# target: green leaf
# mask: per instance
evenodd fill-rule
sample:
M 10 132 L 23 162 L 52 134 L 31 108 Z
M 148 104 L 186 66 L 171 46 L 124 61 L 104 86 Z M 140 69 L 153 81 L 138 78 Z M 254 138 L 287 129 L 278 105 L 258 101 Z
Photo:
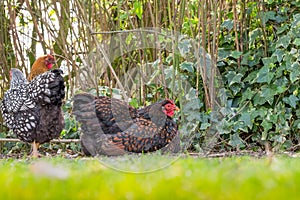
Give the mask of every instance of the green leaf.
M 229 144 L 233 146 L 234 147 L 244 147 L 244 144 L 242 140 L 237 133 L 233 133 L 235 134 L 230 135 L 230 139 Z
M 272 86 L 276 92 L 276 94 L 280 94 L 285 92 L 287 89 L 288 81 L 286 77 L 285 77 L 275 80 L 274 84 Z
M 256 28 L 258 29 L 255 29 L 249 33 L 250 37 L 249 40 L 250 44 L 254 43 L 256 39 L 259 40 L 262 35 L 262 32 L 260 28 Z
M 196 124 L 195 121 L 200 122 L 201 121 L 201 117 L 199 113 L 200 112 L 191 112 L 187 113 L 184 113 L 188 116 L 186 117 L 187 121 L 192 122 L 195 124 Z
M 230 55 L 234 58 L 236 59 L 240 58 L 240 56 L 244 53 L 242 52 L 236 51 L 232 51 Z
M 169 64 L 171 64 L 172 60 L 173 62 L 173 57 L 171 53 L 166 59 L 166 62 Z
M 264 105 L 262 104 L 266 103 L 266 99 L 263 97 L 261 97 L 260 93 L 262 92 L 258 93 L 254 96 L 253 101 L 254 106 L 260 105 Z
M 191 62 L 185 62 L 187 61 L 184 62 L 180 64 L 180 68 L 181 70 L 185 70 L 192 73 L 194 72 L 194 64 Z
M 273 140 L 279 143 L 283 144 L 286 140 L 287 139 L 283 136 L 281 135 L 277 135 L 273 137 L 272 136 L 272 140 Z
M 209 123 L 201 123 L 200 130 L 205 130 L 210 127 L 211 124 Z
M 188 113 L 187 114 L 192 111 L 198 111 L 203 105 L 198 98 L 195 98 L 190 100 L 185 104 L 184 105 L 182 110 L 184 113 Z
M 257 77 L 258 71 L 255 70 L 251 72 L 244 80 L 244 82 L 250 82 L 248 83 L 252 84 L 256 81 Z
M 278 62 L 281 62 L 283 58 L 283 56 L 284 56 L 286 52 L 281 49 L 276 49 L 272 56 L 273 58 L 275 56 L 276 57 Z
M 289 105 L 293 108 L 296 108 L 297 103 L 299 100 L 299 98 L 294 95 L 290 95 L 289 97 L 285 97 L 284 96 L 283 101 Z
M 249 100 L 253 98 L 256 92 L 252 91 L 250 87 L 248 87 L 242 94 L 242 101 L 241 99 L 242 102 L 246 100 Z
M 183 39 L 179 41 L 178 46 L 179 51 L 182 56 L 184 56 L 188 53 L 190 52 L 191 44 L 189 39 Z M 201 54 L 200 56 L 202 56 Z
M 276 48 L 278 48 L 282 46 L 283 47 L 286 49 L 290 44 L 291 42 L 291 37 L 289 35 L 285 35 L 285 36 L 280 37 L 276 43 Z
M 136 14 L 139 19 L 142 19 L 143 10 L 142 5 L 143 4 L 139 1 L 135 1 L 133 5 L 133 10 L 135 14 Z
M 235 85 L 231 85 L 230 90 L 231 88 L 231 92 L 232 90 L 234 94 L 235 95 L 240 92 L 242 85 L 243 84 L 233 84 Z
M 263 133 L 265 134 L 263 134 L 261 139 L 264 140 L 266 140 L 267 134 L 268 132 L 272 127 L 274 125 L 266 120 L 264 120 L 261 124 L 264 129 Z
M 269 66 L 266 65 L 262 67 L 259 71 L 257 75 L 257 79 L 256 82 L 259 83 L 267 83 L 269 84 L 274 76 L 274 72 L 270 72 Z
M 263 87 L 261 91 L 260 97 L 264 98 L 266 102 L 267 101 L 270 105 L 273 103 L 274 99 L 274 95 L 276 95 L 276 91 L 274 90 L 270 87 L 266 86 L 267 87 Z
M 138 108 L 139 107 L 138 100 L 136 98 L 132 98 L 129 103 L 129 104 L 135 108 Z
M 225 134 L 229 134 L 231 132 L 232 128 L 232 127 L 231 123 L 230 123 L 223 118 L 217 125 L 217 129 L 220 134 L 221 135 Z
M 276 34 L 278 35 L 282 33 L 288 29 L 290 27 L 286 24 L 282 25 L 284 26 L 278 28 Z
M 298 53 L 298 50 L 294 48 L 291 48 L 290 53 L 291 54 L 293 55 Z
M 263 107 L 258 107 L 260 108 L 256 108 L 250 112 L 251 118 L 252 119 L 256 119 L 258 116 L 258 119 L 263 120 L 261 119 L 265 119 L 265 115 L 266 116 L 268 112 L 267 108 Z
M 224 21 L 221 25 L 222 28 L 225 28 L 229 31 L 233 29 L 234 24 L 233 20 L 228 19 Z
M 293 84 L 296 80 L 299 80 L 300 72 L 300 64 L 298 62 L 294 62 L 291 66 L 290 71 L 289 69 L 290 73 L 290 80 Z
M 300 46 L 300 38 L 296 38 L 293 42 L 294 45 L 299 46 Z
M 261 15 L 262 21 L 262 23 L 265 25 L 271 18 L 271 20 L 275 20 L 275 14 L 277 14 L 273 11 L 269 11 L 267 12 L 263 12 L 261 13 L 262 17 Z
M 249 112 L 246 111 L 242 113 L 240 119 L 242 122 L 245 122 L 243 123 L 251 129 L 253 125 L 252 121 L 251 120 L 251 116 Z
M 274 65 L 274 62 L 276 62 L 276 58 L 272 57 L 267 57 L 262 59 L 264 66 L 266 66 L 270 67 Z
M 241 79 L 243 76 L 243 75 L 239 73 L 237 75 L 235 71 L 229 71 L 226 75 L 227 81 L 230 87 L 232 85 L 235 83 L 241 84 Z
M 128 17 L 130 15 L 126 12 L 122 13 L 120 13 L 120 17 L 119 15 L 120 20 L 128 20 Z
M 227 58 L 231 55 L 231 52 L 228 50 L 224 48 L 219 48 L 218 53 L 218 60 L 221 61 Z

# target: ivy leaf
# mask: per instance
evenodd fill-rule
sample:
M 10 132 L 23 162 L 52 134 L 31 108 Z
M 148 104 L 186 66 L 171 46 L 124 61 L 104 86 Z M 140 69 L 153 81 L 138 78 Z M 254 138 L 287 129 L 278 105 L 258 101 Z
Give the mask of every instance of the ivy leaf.
M 273 140 L 279 143 L 283 144 L 286 140 L 286 138 L 284 136 L 280 135 L 274 135 L 276 136 L 272 137 L 272 141 Z
M 294 62 L 291 66 L 290 73 L 290 81 L 293 83 L 297 80 L 299 79 L 300 71 L 300 64 L 298 62 Z
M 296 108 L 297 103 L 299 100 L 299 98 L 294 95 L 290 95 L 289 97 L 285 97 L 284 96 L 283 101 L 289 105 L 293 108 Z
M 261 140 L 262 138 L 262 140 L 266 140 L 268 131 L 272 128 L 273 124 L 269 122 L 266 120 L 264 120 L 261 124 L 264 129 L 262 136 Z
M 265 119 L 265 115 L 266 117 L 268 110 L 267 112 L 267 108 L 263 107 L 259 107 L 259 108 L 254 110 L 250 113 L 251 117 L 251 119 L 255 119 L 255 118 L 259 117 L 259 119 Z
M 240 58 L 240 56 L 244 53 L 242 52 L 236 51 L 232 51 L 230 55 L 234 58 L 236 59 Z
M 272 56 L 273 58 L 275 56 L 276 57 L 278 62 L 281 62 L 283 58 L 284 54 L 285 56 L 285 51 L 284 51 L 280 49 L 276 49 Z
M 247 112 L 243 112 L 241 115 L 240 120 L 247 126 L 251 129 L 253 125 L 252 120 L 251 122 L 251 117 L 250 113 L 246 111 Z
M 269 11 L 267 12 L 263 12 L 262 17 L 262 23 L 265 25 L 271 18 L 271 20 L 275 20 L 275 14 L 277 14 L 273 11 Z
M 263 87 L 261 93 L 261 95 L 260 96 L 266 100 L 264 101 L 266 101 L 271 105 L 273 103 L 274 99 L 274 95 L 276 95 L 276 91 L 274 90 L 270 87 L 266 86 L 267 87 Z
M 262 67 L 257 74 L 257 78 L 256 82 L 259 83 L 267 83 L 269 84 L 274 76 L 274 72 L 270 72 L 269 66 L 266 65 Z
M 194 66 L 192 62 L 184 62 L 180 64 L 180 69 L 185 70 L 192 73 L 194 72 Z
M 260 105 L 264 105 L 262 104 L 266 103 L 266 99 L 263 97 L 261 97 L 260 93 L 262 92 L 258 93 L 254 96 L 253 101 L 254 106 Z
M 246 100 L 250 100 L 253 96 L 254 97 L 255 92 L 250 89 L 252 88 L 248 87 L 242 94 L 242 101 L 241 99 L 242 102 Z
M 294 45 L 299 46 L 300 46 L 300 38 L 296 38 L 293 42 Z
M 291 42 L 291 37 L 289 35 L 285 35 L 285 36 L 280 37 L 277 42 L 276 44 L 276 48 L 278 48 L 282 46 L 282 47 L 286 49 L 289 45 Z
M 223 118 L 217 125 L 217 129 L 220 135 L 227 134 L 231 132 L 232 128 L 231 124 Z
M 250 82 L 248 83 L 252 84 L 256 81 L 258 74 L 257 76 L 258 72 L 254 70 L 254 71 L 251 72 L 244 80 L 244 82 Z
M 274 85 L 277 95 L 278 94 L 284 93 L 287 89 L 287 86 L 289 82 L 287 78 L 286 77 L 282 77 L 282 78 L 275 80 Z
M 233 91 L 234 95 L 235 95 L 240 92 L 242 84 L 235 84 L 230 87 L 231 91 Z
M 237 75 L 235 71 L 229 71 L 226 75 L 226 76 L 229 86 L 233 85 L 235 83 L 241 84 L 241 79 L 243 76 L 243 75 L 239 73 Z
M 224 48 L 219 48 L 218 51 L 218 60 L 221 61 L 227 58 L 231 55 L 231 52 L 228 50 Z
M 244 147 L 244 143 L 243 142 L 237 133 L 233 133 L 235 134 L 230 135 L 230 139 L 229 144 L 233 146 L 234 147 Z
M 178 48 L 180 52 L 181 55 L 184 56 L 191 51 L 190 50 L 191 45 L 189 40 L 187 39 L 182 39 L 184 40 L 180 40 L 178 44 Z
M 249 40 L 250 44 L 254 43 L 256 39 L 260 40 L 258 39 L 262 36 L 262 32 L 260 28 L 256 28 L 258 29 L 255 29 L 251 32 L 249 33 L 250 37 Z
M 290 53 L 290 54 L 294 55 L 294 54 L 298 53 L 298 50 L 294 48 L 291 48 Z
M 199 112 L 190 112 L 186 118 L 188 120 L 186 121 L 193 122 L 197 121 L 197 122 L 201 121 L 201 115 L 200 117 Z
M 205 130 L 210 127 L 211 124 L 209 123 L 201 123 L 200 130 Z
M 228 19 L 224 21 L 221 25 L 222 28 L 225 28 L 229 31 L 233 29 L 234 24 L 233 20 Z
M 282 26 L 277 29 L 276 34 L 279 35 L 288 29 L 290 27 L 286 24 Z
M 267 67 L 273 66 L 274 62 L 276 62 L 276 58 L 274 57 L 267 57 L 262 59 L 264 66 L 269 66 Z
M 184 105 L 182 110 L 184 113 L 188 113 L 192 111 L 199 110 L 203 105 L 198 98 L 195 98 L 190 100 L 185 104 Z

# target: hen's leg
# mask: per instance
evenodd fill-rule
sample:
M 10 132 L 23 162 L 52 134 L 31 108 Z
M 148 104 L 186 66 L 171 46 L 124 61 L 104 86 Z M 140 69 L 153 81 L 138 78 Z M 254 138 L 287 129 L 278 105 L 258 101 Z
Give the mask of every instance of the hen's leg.
M 34 158 L 40 157 L 41 156 L 38 151 L 39 145 L 39 143 L 36 143 L 35 140 L 32 144 L 32 151 L 31 156 Z

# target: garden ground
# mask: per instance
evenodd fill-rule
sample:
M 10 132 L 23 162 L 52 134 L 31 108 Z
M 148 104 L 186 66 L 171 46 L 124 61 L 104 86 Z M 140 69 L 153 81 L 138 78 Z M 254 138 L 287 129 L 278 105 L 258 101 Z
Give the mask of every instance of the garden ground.
M 26 157 L 19 159 L 12 158 L 2 159 L 0 163 L 0 176 L 1 182 L 0 194 L 3 199 L 70 199 L 74 200 L 81 199 L 197 199 L 298 199 L 300 186 L 300 161 L 298 154 L 262 156 L 222 156 L 212 158 L 192 155 L 171 156 L 151 154 L 149 155 L 136 155 L 117 157 L 84 158 L 80 157 L 70 159 L 60 156 L 31 159 Z

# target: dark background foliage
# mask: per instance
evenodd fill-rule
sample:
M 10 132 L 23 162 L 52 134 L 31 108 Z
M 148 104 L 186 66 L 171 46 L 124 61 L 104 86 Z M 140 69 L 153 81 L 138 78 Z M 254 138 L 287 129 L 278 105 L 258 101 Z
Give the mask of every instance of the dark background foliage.
M 181 128 L 183 145 L 187 143 L 191 151 L 224 151 L 245 149 L 256 150 L 264 149 L 267 142 L 275 150 L 296 150 L 299 142 L 299 92 L 298 88 L 300 75 L 300 5 L 300 1 L 274 0 L 262 1 L 248 0 L 220 1 L 214 0 L 182 1 L 127 1 L 119 0 L 115 1 L 79 0 L 66 1 L 40 0 L 36 1 L 20 0 L 5 0 L 0 2 L 0 48 L 0 98 L 9 87 L 9 68 L 18 67 L 27 74 L 36 56 L 48 53 L 54 54 L 58 62 L 56 67 L 62 66 L 66 72 L 67 98 L 64 107 L 66 119 L 66 126 L 61 138 L 79 138 L 80 133 L 76 121 L 70 114 L 72 107 L 71 99 L 74 93 L 82 91 L 117 97 L 129 97 L 130 104 L 136 107 L 145 105 L 163 98 L 174 98 L 182 111 L 176 116 Z M 145 29 L 152 27 L 159 29 L 148 42 L 158 43 L 158 48 L 145 48 L 122 53 L 123 48 L 137 43 L 136 33 L 127 31 L 140 28 Z M 183 93 L 175 92 L 184 87 L 179 79 L 188 82 L 191 88 Z M 1 137 L 14 137 L 7 130 L 5 126 L 1 126 Z M 169 51 L 159 47 L 170 44 Z M 118 35 L 127 33 L 125 38 L 117 39 Z M 11 143 L 6 143 L 6 148 L 11 150 Z M 105 62 L 106 58 L 112 61 L 110 65 Z M 120 51 L 119 57 L 111 57 Z M 176 38 L 170 39 L 167 35 L 172 35 Z M 75 145 L 69 148 L 78 149 Z M 106 54 L 101 53 L 104 49 Z

